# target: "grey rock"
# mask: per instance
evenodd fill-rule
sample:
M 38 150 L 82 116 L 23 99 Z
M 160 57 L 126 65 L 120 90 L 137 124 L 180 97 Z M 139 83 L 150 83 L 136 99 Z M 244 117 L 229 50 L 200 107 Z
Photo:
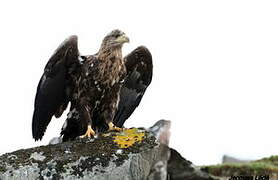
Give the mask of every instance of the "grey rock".
M 148 180 L 166 180 L 167 178 L 167 166 L 170 155 L 170 152 L 168 147 L 170 136 L 170 132 L 171 122 L 167 120 L 160 120 L 157 122 L 151 127 L 148 130 L 156 139 L 159 143 L 164 145 L 166 146 L 163 146 L 168 148 L 163 148 L 162 151 L 163 157 L 162 155 L 159 161 L 158 161 L 154 164 L 152 166 L 150 174 L 148 176 Z
M 62 137 L 54 137 L 49 141 L 49 145 L 54 145 L 60 143 L 62 143 Z
M 168 180 L 217 180 L 211 176 L 207 173 L 203 171 L 202 171 L 197 167 L 192 164 L 193 163 L 185 159 L 175 150 L 171 148 L 170 151 L 170 158 L 168 162 L 167 173 L 168 171 Z
M 122 136 L 124 133 L 112 132 L 99 135 L 92 139 L 78 139 L 74 141 L 62 143 L 60 137 L 54 138 L 49 145 L 26 149 L 19 150 L 14 152 L 5 154 L 0 156 L 0 180 L 24 180 L 35 179 L 56 180 L 60 179 L 73 180 L 78 179 L 89 180 L 182 180 L 214 180 L 206 173 L 201 171 L 190 162 L 185 159 L 174 149 L 170 150 L 168 146 L 170 135 L 170 121 L 160 120 L 153 126 L 147 130 L 143 128 L 135 129 L 134 133 L 144 133 L 143 141 L 139 141 L 126 148 L 122 147 L 115 142 L 116 137 Z M 127 141 L 123 141 L 124 145 Z
M 117 132 L 111 132 L 100 135 L 94 139 L 80 139 L 70 142 L 60 143 L 52 145 L 43 146 L 27 149 L 20 150 L 0 156 L 0 179 L 4 180 L 19 179 L 23 180 L 32 179 L 68 179 L 113 180 L 165 180 L 167 175 L 166 171 L 169 151 L 169 147 L 159 142 L 152 133 L 140 128 L 135 131 L 137 133 L 144 133 L 144 137 L 142 141 L 138 141 L 128 148 L 120 148 L 120 145 L 114 142 L 115 138 L 124 134 Z
M 170 136 L 170 132 L 171 122 L 167 120 L 160 120 L 156 122 L 153 126 L 148 129 L 148 131 L 152 133 L 160 143 L 167 145 L 169 145 Z

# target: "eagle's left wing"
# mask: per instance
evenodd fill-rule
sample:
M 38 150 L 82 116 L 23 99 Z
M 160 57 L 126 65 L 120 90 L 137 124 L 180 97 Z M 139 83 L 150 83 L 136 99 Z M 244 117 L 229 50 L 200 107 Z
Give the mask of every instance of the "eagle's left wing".
M 77 36 L 73 35 L 75 36 L 71 36 L 62 43 L 51 57 L 45 67 L 44 72 L 39 82 L 35 99 L 34 110 L 32 124 L 32 135 L 35 140 L 40 140 L 43 136 L 46 129 L 51 120 L 52 116 L 60 117 L 67 106 L 69 102 L 69 93 L 71 89 L 73 79 L 71 77 L 78 68 L 79 66 L 79 60 L 78 62 L 79 53 L 77 45 Z
M 122 127 L 127 118 L 131 117 L 130 116 L 139 104 L 147 88 L 151 82 L 152 78 L 153 67 L 152 62 L 152 58 L 151 54 L 147 48 L 143 46 L 140 46 L 133 51 L 125 57 L 125 63 L 127 71 L 127 76 L 124 83 L 120 93 L 120 99 L 117 112 L 116 113 L 113 122 L 117 127 Z

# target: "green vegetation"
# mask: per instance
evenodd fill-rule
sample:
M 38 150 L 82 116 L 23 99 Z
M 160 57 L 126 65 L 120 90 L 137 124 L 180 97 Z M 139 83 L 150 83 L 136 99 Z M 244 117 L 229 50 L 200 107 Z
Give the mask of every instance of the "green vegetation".
M 278 166 L 278 155 L 276 156 L 272 156 L 268 158 L 264 158 L 256 161 L 254 162 L 261 162 L 269 164 L 276 166 Z
M 239 163 L 228 163 L 216 165 L 206 166 L 202 166 L 202 170 L 206 171 L 211 174 L 217 176 L 224 176 L 226 177 L 238 175 L 269 175 L 278 174 L 278 156 L 271 156 L 271 157 L 249 162 Z

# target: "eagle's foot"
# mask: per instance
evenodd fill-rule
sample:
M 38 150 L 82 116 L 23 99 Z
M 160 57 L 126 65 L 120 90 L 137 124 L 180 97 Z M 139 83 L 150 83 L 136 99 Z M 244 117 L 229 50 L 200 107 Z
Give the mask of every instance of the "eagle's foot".
M 123 131 L 124 129 L 125 128 L 120 128 L 116 126 L 111 122 L 109 123 L 108 124 L 109 129 L 107 130 L 112 131 L 114 130 L 115 131 Z
M 88 125 L 86 133 L 83 135 L 79 137 L 81 138 L 85 138 L 86 137 L 90 138 L 90 137 L 95 135 L 96 133 L 95 132 L 91 127 L 91 125 Z

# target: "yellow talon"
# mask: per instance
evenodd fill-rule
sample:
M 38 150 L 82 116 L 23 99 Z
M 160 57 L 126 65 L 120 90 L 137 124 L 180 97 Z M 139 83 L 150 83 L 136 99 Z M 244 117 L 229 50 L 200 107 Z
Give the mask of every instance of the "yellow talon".
M 96 133 L 95 132 L 91 127 L 91 125 L 88 125 L 86 133 L 83 135 L 79 137 L 81 138 L 85 138 L 86 137 L 90 138 L 90 137 L 95 135 Z
M 111 131 L 115 130 L 116 131 L 123 131 L 124 129 L 125 128 L 120 128 L 116 126 L 111 122 L 109 124 L 108 122 L 109 129 L 107 130 Z

